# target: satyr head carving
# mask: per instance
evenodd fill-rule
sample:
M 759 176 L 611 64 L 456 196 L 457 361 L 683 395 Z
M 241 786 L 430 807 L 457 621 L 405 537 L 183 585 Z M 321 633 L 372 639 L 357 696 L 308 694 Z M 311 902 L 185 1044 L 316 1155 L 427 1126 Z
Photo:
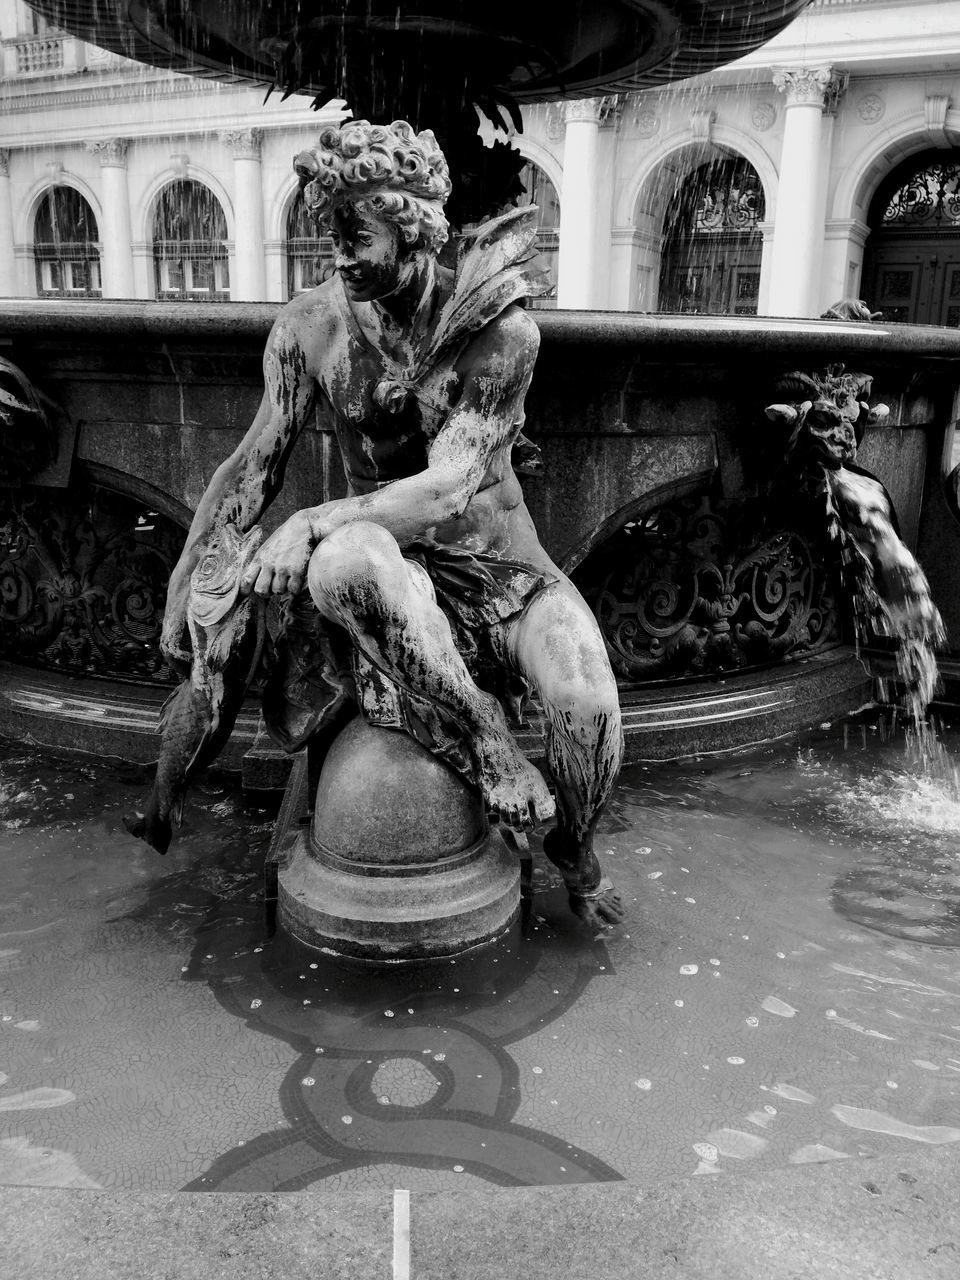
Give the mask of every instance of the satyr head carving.
M 867 425 L 884 420 L 890 411 L 886 405 L 869 406 L 866 400 L 872 386 L 872 378 L 866 374 L 844 371 L 844 365 L 835 365 L 827 368 L 822 374 L 790 373 L 781 378 L 774 391 L 783 400 L 768 405 L 765 411 L 768 418 L 786 431 L 785 452 L 789 465 L 803 469 L 812 464 L 835 469 L 853 461 Z

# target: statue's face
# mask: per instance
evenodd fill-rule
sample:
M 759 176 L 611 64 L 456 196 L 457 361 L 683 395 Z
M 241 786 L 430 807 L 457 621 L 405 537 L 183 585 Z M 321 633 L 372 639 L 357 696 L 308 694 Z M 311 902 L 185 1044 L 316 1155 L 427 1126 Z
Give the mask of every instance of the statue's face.
M 819 400 L 811 406 L 804 423 L 802 439 L 797 446 L 811 458 L 832 469 L 842 466 L 856 458 L 857 444 L 853 420 L 837 404 L 824 400 Z M 859 407 L 855 402 L 856 416 L 859 416 Z
M 334 213 L 330 232 L 335 248 L 335 266 L 352 301 L 374 301 L 396 291 L 407 274 L 410 254 L 403 254 L 398 227 L 348 202 Z

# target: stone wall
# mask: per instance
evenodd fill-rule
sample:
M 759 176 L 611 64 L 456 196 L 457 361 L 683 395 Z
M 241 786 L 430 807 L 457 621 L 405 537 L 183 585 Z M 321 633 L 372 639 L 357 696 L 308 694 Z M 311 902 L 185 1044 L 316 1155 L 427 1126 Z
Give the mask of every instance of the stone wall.
M 869 430 L 859 460 L 883 481 L 895 499 L 905 540 L 920 550 L 951 631 L 957 556 L 940 557 L 941 540 L 960 538 L 939 510 L 936 490 L 960 360 L 960 333 L 949 330 L 743 318 L 627 316 L 609 313 L 539 313 L 542 347 L 527 405 L 527 432 L 543 449 L 544 472 L 524 479 L 527 500 L 547 549 L 571 573 L 625 525 L 684 495 L 710 494 L 721 503 L 749 502 L 770 461 L 764 408 L 777 373 L 819 369 L 838 360 L 876 375 L 873 399 L 892 406 L 887 425 Z M 0 310 L 0 350 L 67 414 L 59 459 L 37 480 L 52 489 L 92 482 L 131 497 L 183 528 L 215 467 L 238 442 L 257 409 L 261 393 L 260 353 L 277 309 L 259 304 L 208 307 L 128 303 L 55 304 L 10 301 Z M 318 427 L 303 432 L 288 466 L 284 492 L 269 515 L 271 525 L 297 508 L 343 493 L 343 477 L 333 436 Z

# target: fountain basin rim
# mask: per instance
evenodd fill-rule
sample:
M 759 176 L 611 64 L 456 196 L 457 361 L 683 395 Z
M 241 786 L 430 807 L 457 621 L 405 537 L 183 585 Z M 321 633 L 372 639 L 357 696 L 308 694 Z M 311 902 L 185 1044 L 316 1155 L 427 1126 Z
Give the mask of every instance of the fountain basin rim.
M 755 358 L 759 349 L 771 356 L 841 359 L 883 357 L 888 361 L 960 361 L 960 328 L 878 323 L 872 325 L 812 319 L 765 317 L 692 316 L 658 313 L 565 310 L 530 312 L 544 339 L 553 344 L 576 344 L 599 348 L 708 349 L 711 354 L 742 352 Z M 119 334 L 132 341 L 138 337 L 186 339 L 216 335 L 265 339 L 282 304 L 227 302 L 214 305 L 145 301 L 58 301 L 35 299 L 0 299 L 0 338 L 28 334 L 38 339 L 68 337 L 72 342 Z

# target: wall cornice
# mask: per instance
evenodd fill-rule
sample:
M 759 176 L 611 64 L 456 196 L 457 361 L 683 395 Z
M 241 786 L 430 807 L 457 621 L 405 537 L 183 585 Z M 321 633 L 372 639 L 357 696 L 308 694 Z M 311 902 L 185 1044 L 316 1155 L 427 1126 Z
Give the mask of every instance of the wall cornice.
M 107 80 L 106 74 L 100 83 L 90 83 L 89 75 L 76 85 L 65 86 L 62 79 L 57 86 L 40 91 L 25 82 L 22 87 L 27 91 L 18 94 L 16 81 L 6 92 L 0 93 L 0 112 L 7 114 L 20 113 L 57 107 L 110 104 L 122 102 L 152 100 L 185 96 L 193 93 L 212 96 L 235 90 L 232 86 L 213 85 L 183 77 L 145 81 Z
M 0 118 L 55 109 L 59 112 L 106 105 L 163 101 L 191 97 L 223 104 L 225 119 L 197 124 L 193 132 L 209 132 L 210 128 L 247 128 L 252 125 L 270 131 L 287 129 L 301 118 L 314 130 L 329 121 L 342 119 L 344 109 L 334 101 L 319 112 L 307 114 L 308 99 L 304 96 L 292 97 L 285 110 L 274 108 L 269 113 L 261 111 L 262 94 L 248 84 L 224 84 L 180 75 L 156 73 L 152 80 L 126 74 L 118 77 L 115 70 L 107 69 L 66 81 L 62 78 L 53 85 L 46 83 L 42 89 L 34 82 L 7 82 L 0 91 Z M 232 118 L 243 120 L 243 124 L 232 125 Z M 237 103 L 238 107 L 231 112 L 230 103 Z M 102 116 L 98 128 L 103 131 Z M 304 108 L 298 115 L 297 106 Z

